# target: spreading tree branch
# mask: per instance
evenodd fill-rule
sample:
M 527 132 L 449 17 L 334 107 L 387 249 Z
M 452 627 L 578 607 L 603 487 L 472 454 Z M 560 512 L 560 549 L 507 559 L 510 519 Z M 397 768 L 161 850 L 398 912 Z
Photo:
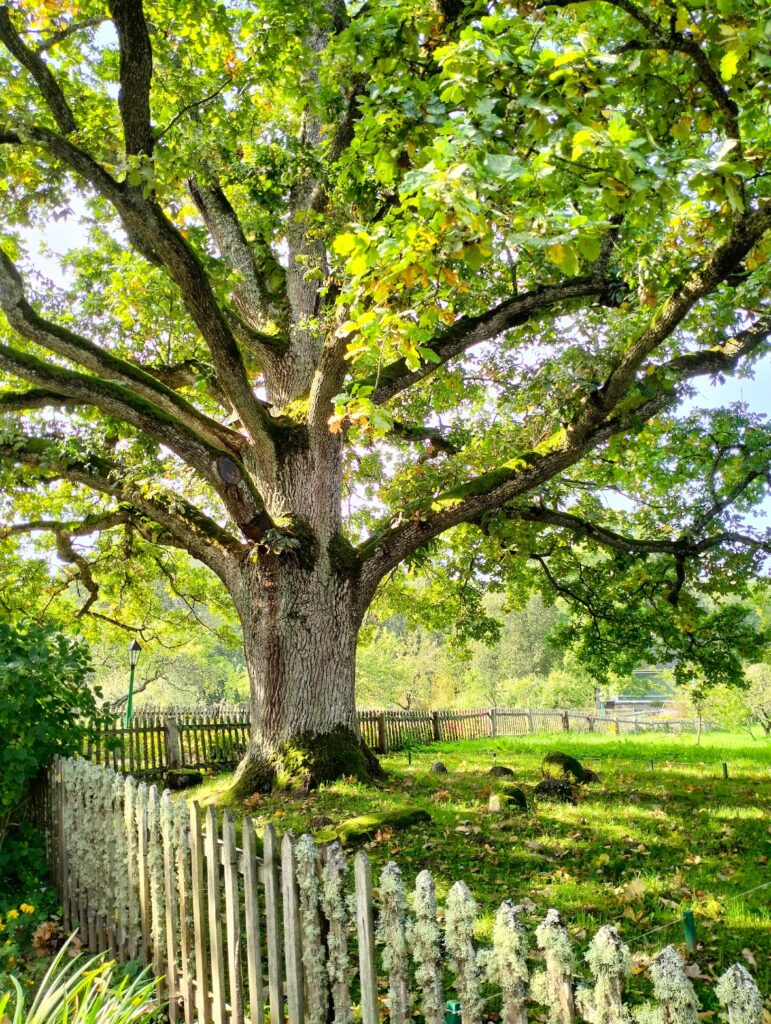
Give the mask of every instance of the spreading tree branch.
M 187 182 L 190 192 L 222 257 L 237 274 L 239 279 L 234 289 L 234 299 L 237 310 L 253 331 L 261 332 L 267 320 L 285 331 L 289 325 L 285 287 L 286 274 L 267 245 L 260 248 L 259 267 L 253 246 L 247 241 L 241 224 L 223 189 L 217 185 L 202 185 L 194 177 Z M 287 338 L 260 333 L 260 346 L 265 348 L 268 358 L 274 354 L 280 355 L 287 348 Z M 271 288 L 270 282 L 279 282 L 279 292 Z
M 57 392 L 44 388 L 32 388 L 20 392 L 7 390 L 0 392 L 0 416 L 5 413 L 29 411 L 50 407 L 57 407 L 76 406 L 81 404 Z
M 741 332 L 719 349 L 711 349 L 670 360 L 645 377 L 644 387 L 630 388 L 614 413 L 587 430 L 581 412 L 573 424 L 498 469 L 484 474 L 407 510 L 395 520 L 390 520 L 358 548 L 362 563 L 362 592 L 366 601 L 386 573 L 430 540 L 460 523 L 478 522 L 482 516 L 527 493 L 579 461 L 590 451 L 614 435 L 639 426 L 678 400 L 680 383 L 697 376 L 713 373 L 718 356 L 722 373 L 730 374 L 742 359 L 759 348 L 771 333 L 771 318 L 766 318 L 762 327 Z
M 25 297 L 21 275 L 4 251 L 0 248 L 0 306 L 12 327 L 22 336 L 110 381 L 116 381 L 130 388 L 140 400 L 152 403 L 171 415 L 211 444 L 233 453 L 239 452 L 245 446 L 243 437 L 200 412 L 170 387 L 161 382 L 161 377 L 122 358 L 65 328 L 43 318 L 34 310 Z
M 39 125 L 0 134 L 0 140 L 40 146 L 90 184 L 116 210 L 133 246 L 151 262 L 162 262 L 179 288 L 186 307 L 211 352 L 218 383 L 239 415 L 253 441 L 265 475 L 271 477 L 275 467 L 275 452 L 271 437 L 269 416 L 255 397 L 232 331 L 216 300 L 211 284 L 201 262 L 189 243 L 168 218 L 158 203 L 116 180 L 87 153 L 62 136 Z
M 771 538 L 761 538 L 731 530 L 726 530 L 697 539 L 688 530 L 675 540 L 637 538 L 619 533 L 575 514 L 531 504 L 523 506 L 517 505 L 507 506 L 495 514 L 502 514 L 510 518 L 542 526 L 557 527 L 606 547 L 628 554 L 636 555 L 649 554 L 666 554 L 685 559 L 698 557 L 706 551 L 720 546 L 733 544 L 748 548 L 771 552 Z M 746 486 L 761 475 L 753 472 L 745 485 Z
M 411 424 L 400 421 L 394 421 L 390 433 L 408 442 L 414 442 L 429 441 L 428 447 L 425 455 L 430 458 L 440 453 L 451 455 L 459 454 L 460 449 L 447 439 L 446 435 L 441 428 Z
M 8 6 L 4 5 L 0 7 L 0 40 L 8 50 L 31 75 L 36 83 L 40 92 L 60 131 L 65 135 L 75 131 L 76 125 L 74 117 L 61 88 L 40 54 L 29 48 L 12 24 Z
M 223 449 L 212 446 L 178 420 L 158 407 L 138 398 L 133 392 L 119 384 L 96 377 L 65 369 L 36 357 L 0 344 L 0 368 L 28 382 L 53 391 L 79 403 L 91 405 L 123 421 L 165 445 L 200 473 L 216 489 L 221 485 L 216 473 L 216 461 L 225 453 Z
M 126 155 L 136 155 L 143 153 L 148 157 L 152 155 L 153 145 L 150 105 L 150 96 L 153 68 L 151 41 L 143 10 L 142 0 L 109 0 L 108 6 L 117 31 L 120 51 L 119 79 L 120 83 L 118 103 L 123 123 Z
M 10 465 L 21 464 L 110 496 L 136 510 L 136 514 L 161 527 L 158 543 L 174 541 L 174 545 L 187 551 L 210 568 L 226 583 L 231 579 L 239 560 L 244 557 L 248 549 L 231 534 L 179 494 L 154 487 L 150 496 L 145 487 L 133 482 L 125 468 L 119 463 L 87 450 L 76 452 L 71 442 L 32 437 L 16 432 L 6 439 L 0 437 L 0 461 Z
M 555 308 L 579 298 L 595 297 L 602 293 L 602 283 L 592 276 L 573 279 L 562 284 L 546 286 L 507 299 L 481 314 L 463 317 L 424 345 L 438 356 L 438 362 L 427 363 L 412 370 L 405 359 L 398 359 L 384 367 L 370 380 L 365 381 L 376 388 L 371 397 L 376 404 L 381 404 L 433 373 L 440 366 L 476 345 L 494 338 L 514 328 L 536 319 L 542 314 L 554 312 Z
M 102 24 L 105 19 L 94 17 L 71 23 L 65 27 L 53 32 L 39 43 L 34 49 L 34 53 L 39 54 L 46 52 L 78 32 L 97 27 Z

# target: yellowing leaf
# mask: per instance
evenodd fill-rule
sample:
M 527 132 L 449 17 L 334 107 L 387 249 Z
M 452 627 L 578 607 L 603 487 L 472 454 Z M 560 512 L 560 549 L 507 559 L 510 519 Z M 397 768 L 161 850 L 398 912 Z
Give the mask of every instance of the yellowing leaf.
M 559 67 L 571 63 L 584 56 L 583 51 L 570 51 L 565 53 L 564 53 L 557 56 L 554 61 L 554 66 Z
M 575 275 L 578 271 L 578 257 L 575 248 L 569 244 L 556 243 L 546 249 L 546 254 L 550 261 L 556 264 L 566 275 L 571 276 Z
M 688 25 L 689 21 L 689 12 L 684 6 L 678 6 L 675 24 L 675 30 L 680 33 L 684 31 Z
M 572 158 L 574 160 L 578 159 L 582 154 L 594 144 L 594 132 L 589 129 L 581 129 L 575 133 L 573 137 Z
M 367 258 L 365 253 L 359 253 L 350 260 L 348 264 L 348 269 L 350 273 L 356 276 L 360 275 L 366 272 L 367 268 Z
M 357 238 L 354 234 L 347 232 L 339 235 L 334 239 L 332 247 L 337 254 L 345 256 L 352 252 L 356 245 Z
M 722 78 L 726 81 L 731 80 L 736 74 L 738 67 L 739 54 L 735 51 L 731 50 L 726 53 L 721 60 L 720 65 L 720 71 Z

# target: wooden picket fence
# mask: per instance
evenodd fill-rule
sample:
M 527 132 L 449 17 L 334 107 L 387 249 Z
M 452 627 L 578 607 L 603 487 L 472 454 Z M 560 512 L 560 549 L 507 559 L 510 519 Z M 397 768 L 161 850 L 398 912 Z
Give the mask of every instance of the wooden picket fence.
M 249 706 L 216 706 L 210 707 L 143 709 L 135 713 L 128 729 L 119 718 L 107 726 L 101 726 L 83 754 L 95 763 L 129 774 L 160 773 L 170 768 L 227 768 L 236 765 L 247 749 L 250 724 Z M 360 733 L 369 746 L 380 754 L 435 742 L 525 735 L 540 732 L 589 732 L 616 734 L 661 731 L 678 733 L 696 731 L 696 720 L 652 719 L 646 716 L 608 717 L 592 711 L 581 712 L 555 709 L 486 708 L 462 710 L 387 710 L 365 709 L 357 711 Z
M 529 1005 L 546 1006 L 551 1024 L 631 1024 L 623 988 L 630 965 L 629 951 L 613 926 L 599 929 L 585 957 L 589 977 L 576 977 L 577 958 L 565 922 L 551 909 L 535 931 L 535 953 L 519 905 L 505 900 L 495 917 L 490 948 L 481 948 L 475 935 L 478 912 L 472 895 L 463 881 L 451 886 L 443 910 L 438 909 L 434 879 L 426 870 L 418 875 L 412 895 L 407 892 L 398 866 L 391 861 L 382 871 L 375 888 L 367 853 L 357 852 L 352 866 L 338 843 L 317 848 L 310 837 L 279 836 L 269 824 L 259 840 L 252 820 L 243 818 L 239 843 L 232 813 L 225 811 L 221 825 L 215 812 L 114 772 L 81 760 L 57 760 L 36 806 L 47 832 L 52 872 L 62 898 L 66 928 L 77 929 L 87 948 L 124 960 L 138 958 L 153 967 L 159 1003 L 167 1003 L 170 1021 L 203 1024 L 349 1024 L 377 1024 L 383 1016 L 399 1024 L 421 1015 L 427 1024 L 443 1024 L 446 999 L 458 1000 L 461 1024 L 482 1024 L 488 1008 L 500 1012 L 502 1024 L 527 1024 Z M 660 1022 L 698 1024 L 698 1000 L 677 951 L 668 946 L 650 965 Z M 735 964 L 723 975 L 716 990 L 732 1024 L 762 1024 L 762 1000 L 746 969 Z
M 120 718 L 106 726 L 102 724 L 84 750 L 84 755 L 94 763 L 132 774 L 159 773 L 170 768 L 232 768 L 244 755 L 248 745 L 250 726 L 249 707 L 176 708 L 163 711 L 144 709 L 134 714 L 128 729 Z

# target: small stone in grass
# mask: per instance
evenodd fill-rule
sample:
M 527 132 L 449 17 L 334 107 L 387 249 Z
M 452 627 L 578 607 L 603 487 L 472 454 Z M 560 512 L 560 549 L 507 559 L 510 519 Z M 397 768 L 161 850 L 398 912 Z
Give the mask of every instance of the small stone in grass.
M 438 774 L 447 774 L 447 768 L 445 764 L 440 761 L 436 761 L 431 767 L 431 772 Z
M 515 773 L 511 768 L 503 765 L 493 765 L 489 770 L 488 774 L 495 777 L 513 777 Z
M 164 779 L 165 786 L 170 790 L 183 790 L 200 785 L 203 781 L 203 776 L 201 772 L 193 769 L 186 769 L 171 769 L 167 770 Z
M 488 811 L 498 812 L 513 806 L 517 807 L 521 810 L 527 811 L 527 801 L 524 792 L 516 786 L 510 785 L 504 787 L 502 792 L 490 794 L 488 805 Z
M 570 783 L 565 780 L 547 777 L 541 780 L 536 786 L 534 790 L 535 796 L 539 798 L 552 799 L 573 804 L 576 804 L 575 792 Z

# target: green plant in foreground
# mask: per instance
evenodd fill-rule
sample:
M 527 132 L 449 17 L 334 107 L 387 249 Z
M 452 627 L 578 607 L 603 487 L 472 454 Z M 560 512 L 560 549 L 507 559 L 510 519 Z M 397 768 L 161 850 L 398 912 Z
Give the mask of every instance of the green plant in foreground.
M 157 1008 L 154 1004 L 155 982 L 144 973 L 130 981 L 126 978 L 116 985 L 112 985 L 114 962 L 105 960 L 102 955 L 86 960 L 79 958 L 68 960 L 69 943 L 67 943 L 53 960 L 31 1005 L 27 1008 L 21 986 L 15 978 L 11 978 L 15 991 L 15 1005 L 11 1008 L 12 994 L 0 995 L 0 1023 L 5 1024 L 147 1024 L 154 1019 Z
M 23 812 L 33 781 L 53 757 L 77 754 L 100 723 L 108 720 L 100 703 L 101 692 L 90 685 L 91 664 L 87 646 L 79 639 L 67 636 L 55 626 L 24 622 L 13 624 L 0 619 L 0 734 L 4 740 L 0 747 L 0 906 L 4 903 L 3 894 L 34 888 L 45 875 L 44 847 L 39 835 L 28 823 Z

